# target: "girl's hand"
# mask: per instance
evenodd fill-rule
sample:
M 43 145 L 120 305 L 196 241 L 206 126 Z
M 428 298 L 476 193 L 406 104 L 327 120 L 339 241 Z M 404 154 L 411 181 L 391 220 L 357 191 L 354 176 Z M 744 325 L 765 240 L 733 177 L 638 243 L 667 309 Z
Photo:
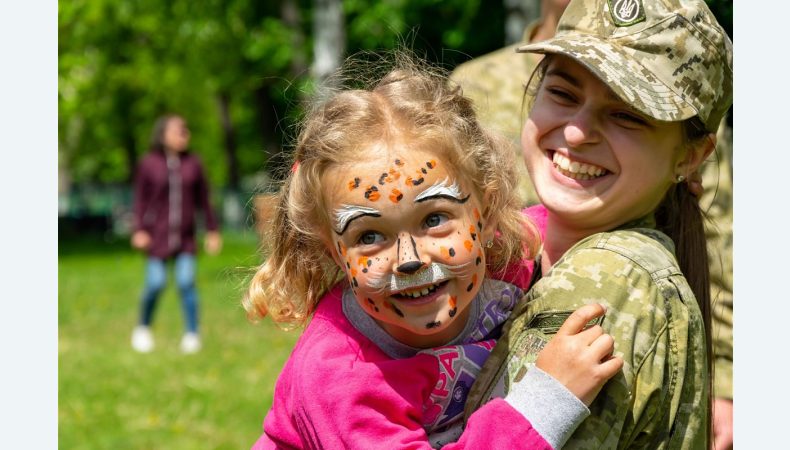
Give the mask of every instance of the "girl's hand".
M 591 404 L 607 380 L 614 376 L 623 366 L 623 360 L 618 357 L 613 357 L 614 341 L 611 335 L 604 333 L 601 325 L 595 325 L 585 330 L 584 328 L 588 322 L 604 314 L 606 309 L 598 303 L 583 306 L 572 313 L 565 321 L 557 333 L 538 354 L 536 365 L 561 383 L 587 406 Z

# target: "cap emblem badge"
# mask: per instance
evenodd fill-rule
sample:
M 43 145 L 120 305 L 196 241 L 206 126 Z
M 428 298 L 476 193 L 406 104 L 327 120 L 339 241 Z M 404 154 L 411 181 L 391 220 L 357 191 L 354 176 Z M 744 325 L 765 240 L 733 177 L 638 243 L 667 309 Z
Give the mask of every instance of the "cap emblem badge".
M 645 20 L 645 14 L 644 7 L 641 0 L 608 0 L 611 15 L 614 21 L 615 25 L 620 27 L 632 25 L 641 22 Z

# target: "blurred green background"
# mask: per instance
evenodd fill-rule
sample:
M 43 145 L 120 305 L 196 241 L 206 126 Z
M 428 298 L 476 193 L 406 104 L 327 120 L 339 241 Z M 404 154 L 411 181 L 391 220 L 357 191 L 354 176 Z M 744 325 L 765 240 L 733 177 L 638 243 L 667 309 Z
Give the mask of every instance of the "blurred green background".
M 299 332 L 283 332 L 267 321 L 254 326 L 247 322 L 239 301 L 249 270 L 261 262 L 250 199 L 258 193 L 270 191 L 286 164 L 288 144 L 301 111 L 299 104 L 322 77 L 345 56 L 363 49 L 391 49 L 404 42 L 418 53 L 448 69 L 520 38 L 524 26 L 539 14 L 539 0 L 476 1 L 472 0 L 280 0 L 133 1 L 77 0 L 58 3 L 59 221 L 59 447 L 70 449 L 247 449 L 261 433 L 261 422 L 270 404 L 274 382 Z M 213 201 L 223 221 L 224 248 L 220 256 L 200 256 L 197 274 L 204 350 L 188 357 L 177 352 L 183 327 L 179 299 L 171 283 L 161 298 L 154 325 L 158 348 L 151 354 L 136 354 L 128 344 L 136 320 L 145 259 L 128 248 L 130 185 L 134 165 L 147 149 L 154 118 L 167 112 L 182 114 L 190 124 L 193 148 L 204 162 L 213 188 Z M 707 1 L 732 37 L 732 1 Z

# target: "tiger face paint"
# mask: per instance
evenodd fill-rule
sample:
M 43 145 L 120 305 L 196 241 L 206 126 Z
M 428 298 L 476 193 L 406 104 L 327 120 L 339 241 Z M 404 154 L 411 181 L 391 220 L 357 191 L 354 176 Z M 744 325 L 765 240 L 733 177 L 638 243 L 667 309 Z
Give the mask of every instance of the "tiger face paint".
M 411 346 L 425 348 L 444 345 L 460 333 L 466 324 L 469 314 L 469 306 L 478 292 L 485 276 L 485 251 L 481 244 L 483 231 L 479 229 L 480 195 L 455 176 L 447 163 L 431 152 L 414 150 L 391 150 L 378 147 L 364 153 L 369 156 L 343 166 L 341 178 L 328 173 L 321 180 L 327 187 L 324 193 L 325 204 L 329 207 L 333 256 L 344 271 L 360 306 L 397 340 Z

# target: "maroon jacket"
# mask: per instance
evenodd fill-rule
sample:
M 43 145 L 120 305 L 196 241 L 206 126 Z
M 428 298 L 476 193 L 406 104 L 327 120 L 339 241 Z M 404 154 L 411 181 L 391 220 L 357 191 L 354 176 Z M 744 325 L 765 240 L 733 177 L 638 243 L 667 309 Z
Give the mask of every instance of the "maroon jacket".
M 144 230 L 151 235 L 151 245 L 147 251 L 150 256 L 165 259 L 180 252 L 195 253 L 196 212 L 199 208 L 204 213 L 206 228 L 211 231 L 219 230 L 217 220 L 209 201 L 209 187 L 198 157 L 188 152 L 182 152 L 172 159 L 173 170 L 168 170 L 168 162 L 165 152 L 161 150 L 153 150 L 143 157 L 136 169 L 134 187 L 133 211 L 134 215 L 133 231 Z M 178 190 L 171 191 L 170 184 L 180 186 Z

